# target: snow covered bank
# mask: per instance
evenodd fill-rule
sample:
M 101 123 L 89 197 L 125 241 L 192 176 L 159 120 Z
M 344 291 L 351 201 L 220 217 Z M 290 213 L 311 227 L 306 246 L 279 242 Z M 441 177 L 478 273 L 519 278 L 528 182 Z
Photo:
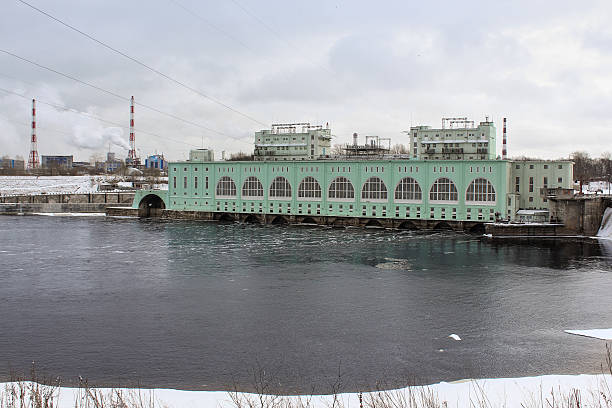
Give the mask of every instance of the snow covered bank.
M 564 330 L 565 333 L 571 334 L 600 339 L 605 340 L 612 340 L 612 328 L 608 329 L 600 329 L 578 330 Z
M 606 406 L 603 398 L 609 398 L 612 385 L 612 376 L 608 375 L 549 375 L 534 377 L 466 380 L 449 383 L 444 382 L 422 387 L 411 387 L 395 390 L 367 393 L 362 394 L 364 406 L 375 407 L 411 407 L 415 406 L 448 407 L 466 407 L 475 406 L 498 407 L 528 407 L 561 406 L 562 400 L 579 393 L 581 407 L 598 406 Z M 125 389 L 99 389 L 93 391 L 101 395 L 120 394 L 124 400 L 144 401 L 138 407 L 161 406 L 182 408 L 255 406 L 270 407 L 359 407 L 359 393 L 348 393 L 335 395 L 297 396 L 283 397 L 242 393 L 237 394 L 220 391 L 186 391 L 166 389 L 143 390 Z M 87 406 L 82 403 L 78 405 L 74 401 L 83 401 L 84 390 L 76 388 L 59 388 L 54 391 L 53 398 L 58 408 L 72 408 L 77 406 Z M 4 394 L 18 383 L 0 383 L 0 403 Z M 21 383 L 29 386 L 33 383 Z M 417 404 L 411 405 L 411 400 Z
M 97 192 L 99 184 L 106 180 L 108 176 L 10 176 L 0 176 L 0 195 L 40 194 L 41 193 L 49 194 L 58 193 L 88 193 Z

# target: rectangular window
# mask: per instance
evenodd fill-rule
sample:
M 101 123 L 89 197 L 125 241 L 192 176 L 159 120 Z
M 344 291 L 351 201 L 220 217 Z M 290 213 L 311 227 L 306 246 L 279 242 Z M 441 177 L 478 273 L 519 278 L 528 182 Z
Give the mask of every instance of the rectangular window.
M 529 177 L 529 191 L 530 193 L 533 192 L 534 188 L 534 182 L 533 177 Z
M 518 193 L 520 192 L 520 177 L 516 177 L 515 182 L 515 192 Z
M 205 188 L 208 189 L 209 187 L 209 181 L 208 177 L 209 176 L 205 177 Z
M 173 188 L 176 189 L 177 185 L 176 181 L 176 177 L 173 177 Z
M 194 188 L 197 189 L 198 187 L 198 179 L 197 175 L 194 179 Z
M 562 183 L 563 182 L 563 178 L 561 177 L 558 178 L 558 183 Z
M 545 177 L 543 179 L 543 187 L 546 188 L 547 188 L 548 183 L 548 179 L 549 178 Z
M 184 179 L 184 187 L 186 190 L 187 186 L 187 176 L 185 176 Z

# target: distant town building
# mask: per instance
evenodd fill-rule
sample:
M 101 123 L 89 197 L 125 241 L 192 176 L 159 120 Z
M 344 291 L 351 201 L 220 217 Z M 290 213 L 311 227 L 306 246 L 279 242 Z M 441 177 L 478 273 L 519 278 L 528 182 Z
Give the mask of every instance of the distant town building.
M 254 156 L 255 160 L 261 161 L 266 160 L 270 161 L 289 160 L 311 160 L 327 156 L 331 154 L 331 131 L 327 125 L 324 129 L 322 125 L 310 125 L 310 123 L 291 123 L 289 124 L 273 124 L 270 130 L 262 130 L 255 133 L 255 145 Z
M 209 149 L 191 149 L 189 155 L 189 161 L 211 162 L 214 161 L 214 151 Z
M 107 160 L 104 162 L 96 162 L 96 170 L 101 171 L 108 173 L 113 173 L 121 168 L 126 164 L 121 160 L 116 158 L 115 153 L 111 152 L 107 152 Z
M 442 128 L 432 128 L 428 126 L 419 126 L 411 127 L 409 132 L 410 140 L 410 149 L 412 158 L 423 160 L 494 160 L 496 156 L 496 130 L 493 122 L 487 119 L 475 127 L 474 122 L 464 118 L 442 118 Z
M 7 156 L 3 156 L 5 157 L 0 158 L 0 168 L 3 169 L 13 169 L 24 170 L 25 168 L 25 161 L 26 160 L 17 158 L 13 159 Z
M 150 156 L 145 159 L 145 168 L 150 169 L 158 169 L 161 171 L 165 171 L 167 168 L 167 163 L 163 155 L 161 155 L 155 154 Z
M 71 155 L 67 156 L 59 155 L 54 156 L 42 155 L 41 164 L 43 168 L 60 168 L 69 169 L 73 167 L 73 156 Z

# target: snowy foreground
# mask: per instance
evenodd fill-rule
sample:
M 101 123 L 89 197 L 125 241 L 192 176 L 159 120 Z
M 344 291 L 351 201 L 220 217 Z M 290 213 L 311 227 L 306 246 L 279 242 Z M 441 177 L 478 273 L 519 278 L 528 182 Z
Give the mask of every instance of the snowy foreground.
M 364 407 L 381 406 L 410 407 L 414 406 L 471 407 L 538 407 L 561 406 L 563 399 L 580 397 L 581 407 L 596 406 L 606 406 L 603 397 L 610 398 L 612 387 L 612 375 L 548 375 L 535 377 L 465 380 L 448 383 L 444 382 L 422 387 L 408 387 L 402 389 L 362 394 Z M 359 394 L 351 393 L 332 395 L 276 397 L 242 393 L 236 394 L 220 391 L 186 391 L 166 389 L 114 389 L 97 389 L 100 395 L 114 393 L 127 401 L 141 401 L 134 406 L 155 407 L 228 407 L 247 406 L 280 407 L 360 407 Z M 76 388 L 58 388 L 54 395 L 54 406 L 61 408 L 84 406 L 75 402 L 83 399 L 86 391 Z M 0 402 L 3 393 L 15 383 L 2 383 L 0 387 Z M 410 405 L 409 399 L 416 401 L 416 405 Z M 22 383 L 30 387 L 32 383 Z

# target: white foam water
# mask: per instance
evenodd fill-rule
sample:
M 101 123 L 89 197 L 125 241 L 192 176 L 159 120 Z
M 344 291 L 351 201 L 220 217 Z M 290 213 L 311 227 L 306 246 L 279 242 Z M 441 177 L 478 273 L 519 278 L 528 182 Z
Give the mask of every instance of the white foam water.
M 612 208 L 608 207 L 605 211 L 602 220 L 599 230 L 596 237 L 605 238 L 612 238 Z

